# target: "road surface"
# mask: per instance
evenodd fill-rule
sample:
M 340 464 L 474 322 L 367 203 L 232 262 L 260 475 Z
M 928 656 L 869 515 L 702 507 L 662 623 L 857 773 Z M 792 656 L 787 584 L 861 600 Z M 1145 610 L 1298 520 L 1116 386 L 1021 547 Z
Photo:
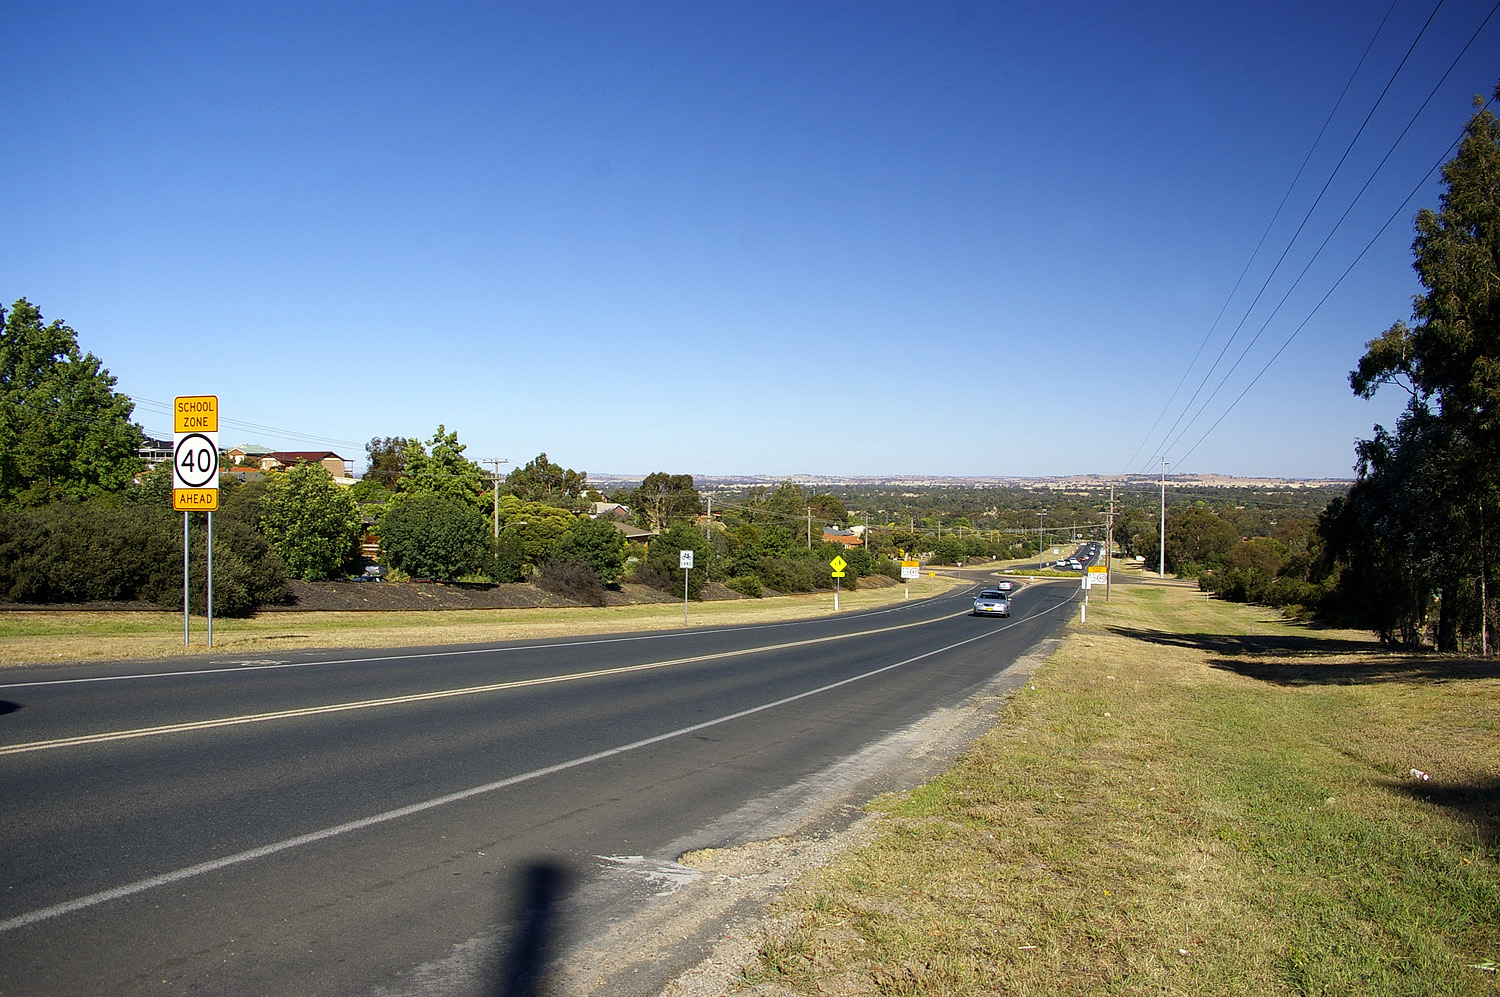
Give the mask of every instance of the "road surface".
M 789 623 L 477 646 L 350 652 L 290 652 L 273 661 L 232 658 L 19 670 L 0 674 L 0 994 L 469 994 L 525 992 L 525 979 L 550 961 L 582 993 L 649 993 L 702 954 L 709 937 L 686 937 L 653 948 L 630 936 L 630 925 L 693 873 L 674 863 L 688 849 L 739 844 L 783 828 L 810 797 L 883 788 L 877 774 L 847 761 L 990 686 L 1014 660 L 1063 627 L 1078 587 L 1051 583 L 1021 591 L 1011 620 L 969 617 L 973 588 L 873 611 Z

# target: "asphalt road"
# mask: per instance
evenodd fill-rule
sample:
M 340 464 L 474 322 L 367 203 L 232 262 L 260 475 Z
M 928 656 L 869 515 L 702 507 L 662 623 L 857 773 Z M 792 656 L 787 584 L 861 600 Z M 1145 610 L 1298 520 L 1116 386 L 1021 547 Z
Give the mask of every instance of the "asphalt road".
M 986 687 L 1020 655 L 1060 629 L 1079 590 L 1063 583 L 1019 592 L 1009 621 L 968 617 L 972 589 L 866 613 L 759 626 L 401 651 L 289 653 L 275 662 L 233 659 L 11 671 L 0 675 L 0 994 L 380 994 L 523 993 L 528 972 L 552 958 L 563 964 L 654 895 L 685 848 L 735 844 L 772 826 L 789 785 L 816 783 L 841 760 Z M 609 981 L 599 992 L 649 992 L 695 952 L 689 943 L 673 956 Z

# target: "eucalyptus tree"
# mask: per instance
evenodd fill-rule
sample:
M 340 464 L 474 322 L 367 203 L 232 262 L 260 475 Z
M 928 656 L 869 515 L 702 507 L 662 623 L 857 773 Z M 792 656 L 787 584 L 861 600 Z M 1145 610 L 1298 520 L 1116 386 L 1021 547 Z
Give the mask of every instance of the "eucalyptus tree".
M 1411 325 L 1398 321 L 1370 344 L 1349 382 L 1360 397 L 1370 397 L 1383 386 L 1397 385 L 1408 393 L 1408 405 L 1393 435 L 1378 426 L 1375 440 L 1360 442 L 1359 481 L 1344 508 L 1340 548 L 1349 552 L 1351 528 L 1405 579 L 1412 598 L 1426 600 L 1425 589 L 1438 593 L 1438 648 L 1455 649 L 1462 634 L 1477 633 L 1486 651 L 1491 640 L 1494 573 L 1491 536 L 1500 520 L 1500 122 L 1482 105 L 1470 120 L 1455 155 L 1443 168 L 1443 189 L 1438 210 L 1424 209 L 1417 215 L 1413 265 L 1426 291 L 1415 298 Z M 1474 603 L 1477 612 L 1465 612 L 1465 603 Z

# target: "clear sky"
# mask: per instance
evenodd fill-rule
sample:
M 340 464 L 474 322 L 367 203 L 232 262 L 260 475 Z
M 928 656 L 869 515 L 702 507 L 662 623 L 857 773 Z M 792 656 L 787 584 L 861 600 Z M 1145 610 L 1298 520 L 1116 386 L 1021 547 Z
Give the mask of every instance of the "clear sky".
M 589 473 L 1038 475 L 1151 471 L 1164 451 L 1174 470 L 1291 477 L 1350 476 L 1354 440 L 1399 412 L 1400 392 L 1361 402 L 1345 380 L 1367 341 L 1410 313 L 1412 215 L 1439 197 L 1433 169 L 1500 76 L 1500 19 L 1489 0 L 1363 2 L 982 4 L 978 3 L 102 3 L 8 0 L 0 14 L 10 44 L 0 69 L 7 151 L 0 163 L 0 300 L 24 297 L 72 327 L 135 399 L 146 430 L 169 436 L 174 394 L 218 394 L 222 443 L 333 450 L 362 464 L 371 436 L 431 436 L 440 423 L 457 430 L 471 458 L 550 459 Z M 1219 368 L 1170 440 L 1168 429 L 1236 329 Z M 1286 350 L 1211 433 L 1209 429 L 1299 326 Z

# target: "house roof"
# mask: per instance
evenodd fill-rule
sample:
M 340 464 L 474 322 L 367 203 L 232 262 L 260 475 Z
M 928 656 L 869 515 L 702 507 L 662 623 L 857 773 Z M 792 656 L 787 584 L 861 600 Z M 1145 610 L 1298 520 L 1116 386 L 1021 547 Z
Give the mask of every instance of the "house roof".
M 330 451 L 269 451 L 265 454 L 283 463 L 293 463 L 299 461 L 314 463 L 330 458 L 344 460 L 337 454 Z
M 233 448 L 229 452 L 237 451 L 248 456 L 264 456 L 273 454 L 273 449 L 257 444 L 242 444 Z

